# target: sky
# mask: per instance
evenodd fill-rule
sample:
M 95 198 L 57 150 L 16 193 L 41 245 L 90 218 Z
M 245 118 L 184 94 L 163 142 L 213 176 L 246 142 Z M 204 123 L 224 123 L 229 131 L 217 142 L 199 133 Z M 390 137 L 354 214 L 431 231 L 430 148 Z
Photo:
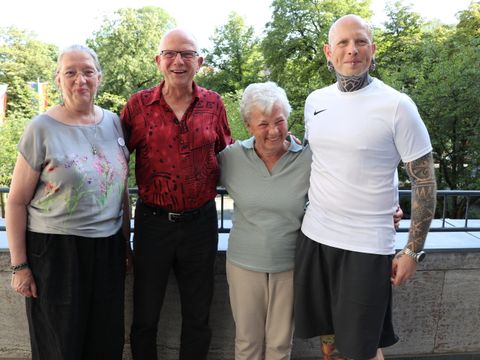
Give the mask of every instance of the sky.
M 57 45 L 61 47 L 76 43 L 84 44 L 86 40 L 94 31 L 98 30 L 104 18 L 119 8 L 128 7 L 156 6 L 161 7 L 176 19 L 178 26 L 183 27 L 193 32 L 198 39 L 200 48 L 208 48 L 212 45 L 209 40 L 213 35 L 216 27 L 224 25 L 227 21 L 229 12 L 235 11 L 240 14 L 249 26 L 254 26 L 258 34 L 262 32 L 266 23 L 270 20 L 271 14 L 270 4 L 273 0 L 83 0 L 73 2 L 69 0 L 6 0 L 0 7 L 0 27 L 13 25 L 36 33 L 39 40 Z M 412 4 L 412 9 L 428 20 L 438 19 L 444 23 L 451 24 L 456 22 L 455 12 L 468 8 L 471 0 L 402 0 L 406 4 Z M 372 0 L 372 7 L 374 14 L 373 23 L 379 25 L 385 20 L 384 9 L 385 0 Z

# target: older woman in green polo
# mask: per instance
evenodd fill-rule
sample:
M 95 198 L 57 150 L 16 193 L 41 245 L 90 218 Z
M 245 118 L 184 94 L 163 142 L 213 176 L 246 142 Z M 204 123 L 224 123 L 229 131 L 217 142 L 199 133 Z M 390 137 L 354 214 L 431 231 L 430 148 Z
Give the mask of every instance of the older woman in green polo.
M 234 217 L 227 250 L 227 275 L 231 305 L 236 328 L 235 347 L 235 359 L 289 359 L 292 345 L 293 323 L 293 272 L 296 237 L 300 228 L 307 199 L 311 158 L 311 150 L 296 143 L 288 134 L 288 119 L 291 109 L 285 91 L 272 82 L 249 85 L 245 90 L 240 105 L 241 115 L 252 137 L 243 141 L 238 141 L 220 153 L 218 157 L 221 165 L 221 183 L 227 190 L 234 201 Z

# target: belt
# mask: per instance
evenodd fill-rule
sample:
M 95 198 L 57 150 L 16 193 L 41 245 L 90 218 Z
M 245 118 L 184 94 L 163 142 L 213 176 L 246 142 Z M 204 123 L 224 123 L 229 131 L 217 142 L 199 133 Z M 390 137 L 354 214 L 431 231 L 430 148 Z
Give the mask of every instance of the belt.
M 186 222 L 191 221 L 199 217 L 203 213 L 207 210 L 211 208 L 215 204 L 214 200 L 210 200 L 199 208 L 191 210 L 187 210 L 182 212 L 171 212 L 165 209 L 147 204 L 139 199 L 138 201 L 141 205 L 149 210 L 153 215 L 158 216 L 162 216 L 166 217 L 168 221 L 173 222 Z

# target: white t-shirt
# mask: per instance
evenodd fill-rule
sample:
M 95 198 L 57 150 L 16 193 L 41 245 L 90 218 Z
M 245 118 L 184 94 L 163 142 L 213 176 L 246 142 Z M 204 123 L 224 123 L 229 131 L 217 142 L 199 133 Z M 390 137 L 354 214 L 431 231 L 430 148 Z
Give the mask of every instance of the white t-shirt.
M 393 254 L 395 250 L 395 233 L 392 217 L 398 204 L 398 191 L 396 181 L 396 170 L 400 161 L 411 162 L 432 151 L 429 135 L 413 101 L 407 96 L 386 85 L 377 78 L 366 87 L 354 92 L 341 92 L 335 84 L 311 93 L 306 101 L 305 108 L 306 137 L 310 144 L 313 155 L 310 181 L 309 204 L 302 226 L 303 233 L 313 240 L 333 247 L 365 253 L 382 254 Z

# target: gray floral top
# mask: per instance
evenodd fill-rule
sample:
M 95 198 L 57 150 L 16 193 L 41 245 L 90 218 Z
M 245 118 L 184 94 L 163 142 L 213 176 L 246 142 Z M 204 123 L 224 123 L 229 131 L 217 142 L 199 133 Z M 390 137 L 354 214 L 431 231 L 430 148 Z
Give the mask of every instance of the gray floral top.
M 127 172 L 128 153 L 121 129 L 118 116 L 111 112 L 104 110 L 103 117 L 97 125 L 69 125 L 59 122 L 44 113 L 33 119 L 26 129 L 17 148 L 32 168 L 40 172 L 40 177 L 33 197 L 28 207 L 28 229 L 32 232 L 76 235 L 86 237 L 104 237 L 112 235 L 120 229 L 122 221 L 122 203 Z

